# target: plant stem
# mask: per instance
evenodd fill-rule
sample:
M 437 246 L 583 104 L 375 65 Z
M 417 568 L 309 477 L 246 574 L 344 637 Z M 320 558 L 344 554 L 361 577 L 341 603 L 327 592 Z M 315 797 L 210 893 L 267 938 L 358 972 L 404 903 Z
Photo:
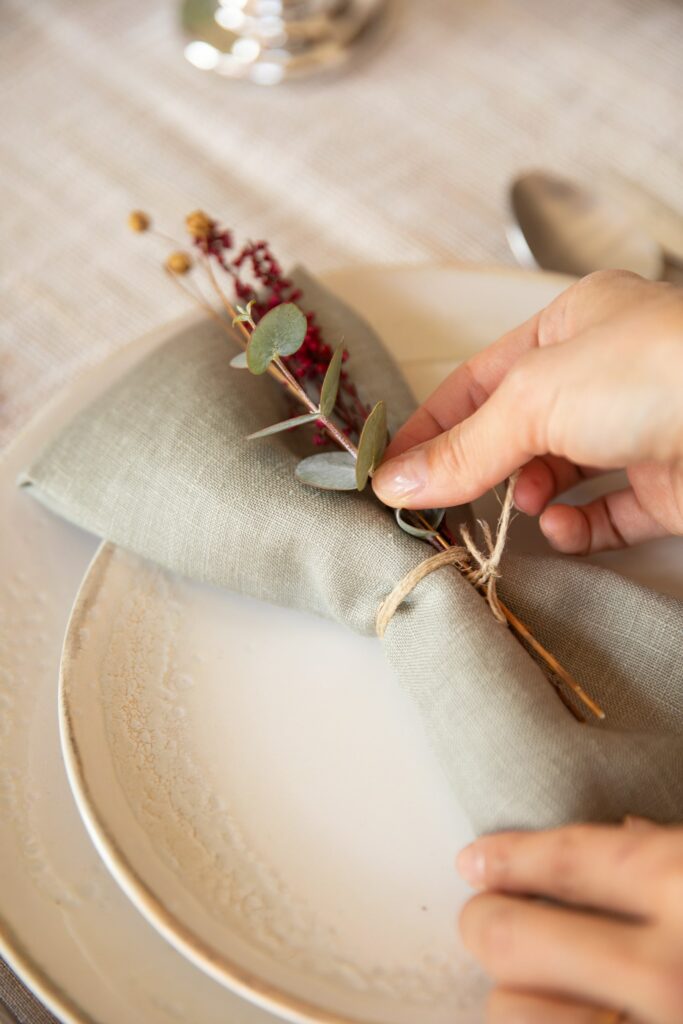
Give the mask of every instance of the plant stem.
M 235 340 L 234 331 L 224 318 L 218 313 L 210 303 L 205 301 L 202 297 L 183 284 L 177 274 L 176 274 L 164 267 L 164 271 L 176 287 L 196 305 L 214 319 L 231 339 Z
M 514 613 L 501 602 L 500 606 L 509 624 L 544 661 L 552 672 L 562 680 L 572 691 L 575 695 L 591 712 L 594 716 L 601 720 L 605 718 L 605 713 L 600 707 L 584 690 L 580 685 L 564 668 L 555 657 L 542 646 Z
M 357 458 L 357 448 L 336 425 L 333 421 L 320 413 L 319 405 L 314 402 L 292 375 L 280 358 L 276 358 L 274 362 L 289 384 L 291 390 L 302 404 L 312 413 L 317 413 L 320 422 L 332 440 L 351 454 L 353 458 Z
M 544 662 L 553 674 L 563 681 L 583 704 L 599 719 L 605 719 L 605 712 L 585 691 L 550 652 L 545 649 L 533 635 L 528 628 L 504 603 L 499 600 L 500 607 L 508 623 L 515 633 L 525 641 Z M 437 531 L 432 531 L 436 545 L 445 550 L 453 546 Z M 414 517 L 424 528 L 432 529 L 428 521 L 422 515 L 419 510 L 412 510 Z M 578 720 L 582 720 L 568 703 L 564 701 Z

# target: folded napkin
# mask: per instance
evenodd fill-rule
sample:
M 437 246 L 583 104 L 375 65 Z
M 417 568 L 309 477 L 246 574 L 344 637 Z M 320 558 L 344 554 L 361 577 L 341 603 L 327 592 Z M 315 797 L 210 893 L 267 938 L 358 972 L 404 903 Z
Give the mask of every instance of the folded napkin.
M 422 580 L 389 624 L 382 643 L 399 682 L 411 695 L 450 783 L 478 833 L 502 828 L 547 827 L 578 820 L 619 820 L 628 812 L 670 822 L 683 819 L 683 686 L 681 665 L 682 605 L 599 568 L 563 558 L 507 557 L 500 590 L 505 600 L 607 711 L 605 723 L 580 725 L 568 712 L 539 668 L 508 629 L 496 622 L 483 598 L 450 566 Z M 90 531 L 184 575 L 266 600 L 315 612 L 365 635 L 374 634 L 377 606 L 405 574 L 432 553 L 428 545 L 399 531 L 390 513 L 367 494 L 310 490 L 293 478 L 298 458 L 310 452 L 304 430 L 247 442 L 244 435 L 287 416 L 281 389 L 271 380 L 228 367 L 231 347 L 216 324 L 207 320 L 172 337 L 71 422 L 28 471 L 23 484 L 48 507 Z M 305 308 L 314 308 L 327 338 L 334 343 L 343 336 L 354 378 L 371 400 L 386 398 L 393 430 L 415 407 L 409 390 L 376 336 L 361 319 L 301 270 L 296 272 Z

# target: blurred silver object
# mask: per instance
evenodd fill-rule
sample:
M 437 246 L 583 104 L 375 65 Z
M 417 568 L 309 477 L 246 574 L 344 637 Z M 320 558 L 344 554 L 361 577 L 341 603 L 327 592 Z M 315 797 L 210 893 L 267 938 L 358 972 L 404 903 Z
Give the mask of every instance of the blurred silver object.
M 385 5 L 386 0 L 219 0 L 182 0 L 182 26 L 189 39 L 185 49 L 186 58 L 195 66 L 233 78 L 246 79 L 262 85 L 275 85 L 286 79 L 302 77 L 338 66 L 344 62 L 359 39 L 374 24 Z
M 664 251 L 659 243 L 631 212 L 610 197 L 596 194 L 566 179 L 539 170 L 520 175 L 511 185 L 509 199 L 512 218 L 507 228 L 507 237 L 513 253 L 520 264 L 580 276 L 601 269 L 629 269 L 651 279 L 666 277 L 678 278 L 682 263 L 672 254 Z

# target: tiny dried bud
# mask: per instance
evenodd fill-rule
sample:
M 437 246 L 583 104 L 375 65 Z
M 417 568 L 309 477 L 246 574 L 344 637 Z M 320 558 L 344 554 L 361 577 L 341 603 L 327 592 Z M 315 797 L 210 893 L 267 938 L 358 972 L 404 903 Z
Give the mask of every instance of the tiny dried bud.
M 149 217 L 144 211 L 135 210 L 130 212 L 128 219 L 128 226 L 132 231 L 139 232 L 143 232 L 149 229 L 151 221 Z
M 198 239 L 204 239 L 210 237 L 213 227 L 213 223 L 206 213 L 198 209 L 186 216 L 186 227 L 191 236 Z
M 186 253 L 181 251 L 175 251 L 168 256 L 165 265 L 170 272 L 180 275 L 187 273 L 191 269 L 192 263 L 190 256 Z

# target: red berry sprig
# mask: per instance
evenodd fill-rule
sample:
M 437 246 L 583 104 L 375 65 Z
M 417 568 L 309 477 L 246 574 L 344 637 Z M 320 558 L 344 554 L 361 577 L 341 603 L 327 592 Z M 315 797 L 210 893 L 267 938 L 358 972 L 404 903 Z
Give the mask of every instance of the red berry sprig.
M 252 317 L 256 323 L 266 313 L 282 303 L 298 302 L 302 294 L 291 279 L 287 277 L 266 241 L 248 242 L 236 251 L 233 233 L 201 211 L 195 211 L 186 218 L 186 225 L 195 246 L 207 259 L 212 259 L 232 280 L 235 300 L 245 304 L 252 302 Z M 295 354 L 283 360 L 291 373 L 297 380 L 318 394 L 333 351 L 323 336 L 314 311 L 305 311 L 307 330 L 303 344 Z M 342 430 L 348 437 L 357 440 L 370 410 L 361 403 L 356 387 L 343 370 L 335 412 L 341 423 Z M 320 446 L 328 444 L 328 438 L 318 423 L 312 441 Z M 349 357 L 345 351 L 344 362 Z

